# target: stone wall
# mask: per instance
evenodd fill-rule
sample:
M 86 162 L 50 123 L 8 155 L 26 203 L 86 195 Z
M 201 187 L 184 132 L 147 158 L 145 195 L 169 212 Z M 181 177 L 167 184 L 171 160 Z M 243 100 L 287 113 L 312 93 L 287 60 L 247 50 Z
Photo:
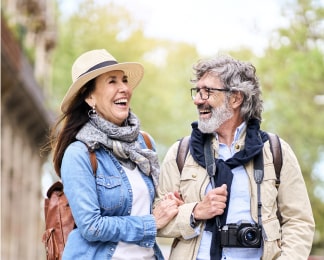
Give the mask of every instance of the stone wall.
M 22 43 L 12 25 L 8 26 L 8 22 L 2 14 L 1 19 L 1 259 L 12 260 L 24 259 L 29 260 L 45 259 L 45 250 L 41 241 L 44 225 L 42 203 L 43 199 L 41 182 L 43 165 L 47 160 L 48 152 L 41 153 L 41 147 L 45 144 L 48 130 L 54 119 L 53 113 L 47 109 L 45 102 L 44 88 L 35 77 L 35 64 L 31 65 L 23 50 Z M 48 59 L 48 52 L 43 58 Z M 11 4 L 18 1 L 9 1 Z M 37 1 L 45 3 L 47 1 Z

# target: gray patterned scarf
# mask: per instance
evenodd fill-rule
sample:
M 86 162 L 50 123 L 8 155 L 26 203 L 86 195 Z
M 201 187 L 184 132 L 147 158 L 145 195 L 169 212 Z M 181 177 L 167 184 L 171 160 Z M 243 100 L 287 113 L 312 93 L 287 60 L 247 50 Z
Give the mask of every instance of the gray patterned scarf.
M 98 116 L 91 118 L 80 130 L 76 136 L 76 139 L 85 143 L 89 146 L 95 146 L 96 142 L 100 144 L 112 151 L 115 156 L 120 159 L 128 159 L 135 163 L 147 176 L 151 175 L 156 189 L 158 184 L 159 170 L 159 162 L 157 153 L 149 149 L 142 149 L 139 143 L 137 140 L 140 129 L 140 124 L 136 115 L 130 112 L 124 126 L 118 126 Z

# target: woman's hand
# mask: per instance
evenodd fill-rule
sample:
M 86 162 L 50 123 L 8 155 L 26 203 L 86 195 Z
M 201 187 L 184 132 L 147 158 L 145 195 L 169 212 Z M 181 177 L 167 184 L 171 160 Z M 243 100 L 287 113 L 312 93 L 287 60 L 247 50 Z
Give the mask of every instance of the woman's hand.
M 174 193 L 170 192 L 164 196 L 164 200 L 169 199 L 174 200 L 177 204 L 178 206 L 182 206 L 180 205 L 184 204 L 184 202 L 179 192 L 175 191 Z
M 157 229 L 160 229 L 167 225 L 178 213 L 178 206 L 182 205 L 184 203 L 180 196 L 181 195 L 177 192 L 171 193 L 171 192 L 167 194 L 166 194 L 162 200 L 156 205 L 153 211 L 153 214 L 155 218 L 156 222 Z

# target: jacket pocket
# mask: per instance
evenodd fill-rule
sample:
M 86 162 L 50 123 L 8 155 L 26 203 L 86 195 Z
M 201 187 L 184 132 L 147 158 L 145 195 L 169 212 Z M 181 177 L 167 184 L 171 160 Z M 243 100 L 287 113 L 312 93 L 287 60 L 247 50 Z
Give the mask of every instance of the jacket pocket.
M 264 246 L 263 255 L 262 259 L 275 259 L 279 257 L 281 253 L 281 247 L 280 249 L 281 239 L 280 224 L 277 218 L 273 218 L 275 219 L 270 219 L 263 222 L 263 228 Z
M 276 204 L 276 200 L 278 192 L 276 186 L 275 187 L 276 181 L 276 177 L 274 169 L 272 164 L 265 164 L 264 167 L 264 177 L 261 186 L 261 199 L 263 206 L 272 209 L 274 204 Z
M 185 202 L 192 202 L 194 198 L 193 194 L 188 194 L 188 191 L 192 191 L 191 192 L 198 195 L 199 193 L 197 182 L 198 173 L 197 172 L 197 167 L 192 167 L 185 165 L 181 174 L 180 179 L 180 192 Z
M 122 206 L 123 197 L 122 188 L 121 190 L 122 182 L 121 178 L 114 176 L 112 176 L 98 175 L 96 179 L 97 185 L 97 190 L 99 203 L 101 208 L 105 210 L 110 210 L 118 208 Z
M 197 167 L 184 166 L 184 168 L 181 174 L 180 180 L 185 182 L 186 181 L 196 181 L 197 179 Z

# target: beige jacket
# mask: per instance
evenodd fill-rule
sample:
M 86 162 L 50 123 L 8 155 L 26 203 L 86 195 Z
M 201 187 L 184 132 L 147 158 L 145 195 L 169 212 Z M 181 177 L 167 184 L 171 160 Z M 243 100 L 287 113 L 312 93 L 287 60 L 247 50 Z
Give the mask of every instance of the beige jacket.
M 283 164 L 280 178 L 281 182 L 278 191 L 275 185 L 276 177 L 272 161 L 273 161 L 269 145 L 269 141 L 265 143 L 263 151 L 264 159 L 264 178 L 261 185 L 262 215 L 263 233 L 264 247 L 262 259 L 266 260 L 275 259 L 307 260 L 312 244 L 315 226 L 311 207 L 307 192 L 301 171 L 297 160 L 290 146 L 281 139 L 283 158 Z M 190 225 L 190 215 L 196 203 L 202 200 L 207 186 L 209 182 L 209 178 L 206 170 L 197 164 L 189 152 L 182 173 L 180 174 L 175 160 L 179 143 L 177 141 L 169 150 L 161 166 L 161 170 L 158 193 L 156 204 L 167 192 L 180 191 L 185 204 L 179 207 L 179 213 L 167 226 L 158 232 L 158 236 L 177 238 L 172 245 L 171 251 L 170 260 L 182 260 L 196 259 L 204 226 L 203 222 L 200 223 L 200 233 L 198 236 Z M 250 182 L 249 188 L 251 196 L 251 211 L 252 217 L 257 223 L 257 186 L 254 180 L 253 173 L 253 161 L 245 165 Z M 244 141 L 245 135 L 242 135 L 235 146 L 239 150 L 244 149 Z M 218 157 L 218 143 L 215 138 L 213 145 L 215 150 L 215 156 Z M 276 215 L 278 205 L 282 218 L 282 223 L 280 224 Z

